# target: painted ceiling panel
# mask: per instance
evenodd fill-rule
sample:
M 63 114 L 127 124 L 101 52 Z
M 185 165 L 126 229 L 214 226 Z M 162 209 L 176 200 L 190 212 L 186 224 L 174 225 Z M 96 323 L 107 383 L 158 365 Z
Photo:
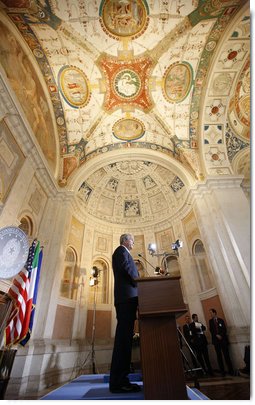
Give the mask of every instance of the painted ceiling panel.
M 211 0 L 92 0 L 85 1 L 77 0 L 1 0 L 1 35 L 7 38 L 14 36 L 17 45 L 29 59 L 26 69 L 30 69 L 40 99 L 32 101 L 33 89 L 27 86 L 25 101 L 22 106 L 22 90 L 17 81 L 20 74 L 16 69 L 7 75 L 11 85 L 20 97 L 20 102 L 52 171 L 61 187 L 75 188 L 78 204 L 82 212 L 110 222 L 136 224 L 141 223 L 148 224 L 175 214 L 187 197 L 189 176 L 195 181 L 203 180 L 208 174 L 218 175 L 245 172 L 246 184 L 249 153 L 244 154 L 244 150 L 249 148 L 250 136 L 250 78 L 249 49 L 250 43 L 249 2 L 234 0 L 215 1 Z M 7 72 L 11 59 L 14 66 L 18 66 L 20 53 L 10 43 L 1 41 L 0 47 L 3 69 Z M 98 168 L 98 156 L 105 160 Z M 169 161 L 169 165 L 161 164 L 159 159 Z M 45 128 L 43 138 L 40 129 Z M 52 122 L 48 119 L 50 111 Z

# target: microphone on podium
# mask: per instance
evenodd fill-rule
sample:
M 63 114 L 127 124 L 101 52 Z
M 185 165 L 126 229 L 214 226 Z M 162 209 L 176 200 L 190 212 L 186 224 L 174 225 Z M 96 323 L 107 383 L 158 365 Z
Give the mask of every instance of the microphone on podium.
M 155 267 L 144 257 L 139 253 L 138 254 L 139 258 L 140 257 L 154 269 L 154 273 L 156 274 L 160 274 L 160 269 L 159 267 Z M 145 271 L 150 278 L 151 276 L 148 272 L 146 268 L 145 269 L 144 267 Z

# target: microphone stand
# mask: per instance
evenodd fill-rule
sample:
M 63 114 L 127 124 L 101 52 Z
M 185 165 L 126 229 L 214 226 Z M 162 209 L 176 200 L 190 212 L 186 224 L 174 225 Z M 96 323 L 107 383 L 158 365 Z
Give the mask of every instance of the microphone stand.
M 157 272 L 157 268 L 152 265 L 148 260 L 139 253 L 138 252 L 138 257 L 140 257 L 153 268 L 154 272 L 158 273 Z M 151 276 L 148 272 L 146 268 L 145 269 L 145 270 L 148 276 L 151 277 Z

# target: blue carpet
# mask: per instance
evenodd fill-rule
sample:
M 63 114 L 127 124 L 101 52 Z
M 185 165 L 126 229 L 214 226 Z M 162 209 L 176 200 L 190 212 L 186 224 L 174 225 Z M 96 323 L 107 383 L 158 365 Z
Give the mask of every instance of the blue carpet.
M 134 381 L 141 386 L 142 390 L 136 393 L 124 393 L 112 394 L 109 390 L 109 374 L 82 375 L 40 398 L 40 400 L 144 400 L 142 376 L 140 373 L 129 374 L 130 381 Z M 187 395 L 190 400 L 207 400 L 209 399 L 198 390 L 198 389 L 187 387 Z
M 132 382 L 142 381 L 142 374 L 140 373 L 131 373 L 133 374 L 129 374 L 128 377 L 131 383 Z M 109 383 L 109 379 L 110 375 L 109 374 L 105 374 L 103 378 L 103 382 L 108 383 Z

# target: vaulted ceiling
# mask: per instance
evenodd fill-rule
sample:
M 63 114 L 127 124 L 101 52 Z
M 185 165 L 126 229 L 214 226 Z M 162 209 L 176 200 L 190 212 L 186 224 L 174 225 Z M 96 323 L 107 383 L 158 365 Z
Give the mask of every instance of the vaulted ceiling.
M 1 43 L 0 48 L 2 66 L 38 143 L 59 186 L 74 191 L 77 196 L 77 204 L 83 212 L 108 222 L 120 224 L 149 224 L 173 215 L 186 203 L 189 187 L 209 175 L 244 174 L 244 184 L 249 185 L 250 159 L 250 29 L 249 2 L 238 0 L 89 0 L 2 0 L 0 25 Z

